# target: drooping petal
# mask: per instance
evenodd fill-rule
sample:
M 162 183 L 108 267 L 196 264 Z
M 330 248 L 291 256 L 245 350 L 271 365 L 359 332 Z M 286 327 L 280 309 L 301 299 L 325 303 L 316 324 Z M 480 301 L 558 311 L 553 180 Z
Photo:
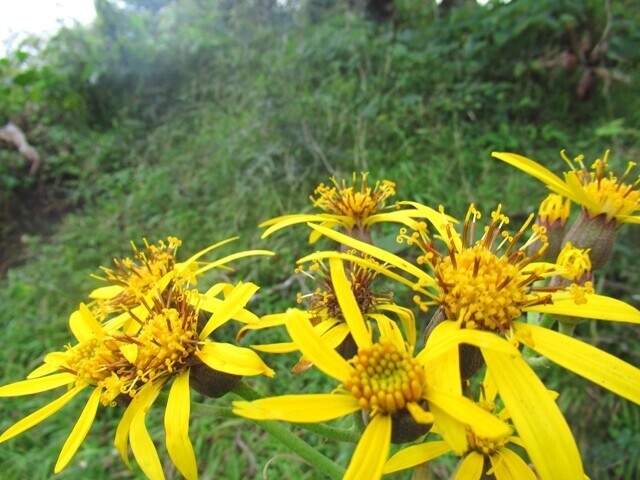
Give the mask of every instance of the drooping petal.
M 52 358 L 52 354 L 57 354 L 59 359 L 64 359 L 64 352 L 51 352 L 45 356 L 45 363 L 35 369 L 25 377 L 29 380 L 43 377 L 54 373 L 59 370 L 58 366 L 64 364 L 64 362 L 58 362 L 54 364 L 47 361 L 47 358 Z
M 71 460 L 86 437 L 94 421 L 102 392 L 102 389 L 95 388 L 85 406 L 71 433 L 67 439 L 61 451 L 54 469 L 54 473 L 58 473 L 64 469 Z
M 471 451 L 461 461 L 455 474 L 455 480 L 479 480 L 482 476 L 484 464 L 484 456 L 475 451 Z
M 277 326 L 284 325 L 287 317 L 285 313 L 278 313 L 274 314 L 266 315 L 260 318 L 258 322 L 245 325 L 240 329 L 236 337 L 237 341 L 243 338 L 246 333 L 251 330 L 257 330 L 275 327 Z
M 255 350 L 267 353 L 290 353 L 299 350 L 296 344 L 292 342 L 283 342 L 281 343 L 270 344 L 258 345 L 250 345 L 251 348 Z
M 75 382 L 77 377 L 70 373 L 65 372 L 38 378 L 25 380 L 17 382 L 0 387 L 0 397 L 9 397 L 35 394 Z
M 329 219 L 331 219 L 331 216 L 326 214 L 293 214 L 278 217 L 271 219 L 260 224 L 259 227 L 262 228 L 268 226 L 267 230 L 262 234 L 261 239 L 263 239 L 275 232 L 281 229 L 295 224 L 311 222 L 324 222 Z
M 275 372 L 265 364 L 259 356 L 254 351 L 247 348 L 236 346 L 231 344 L 206 341 L 202 347 L 195 355 L 212 369 L 231 374 L 245 376 L 251 376 L 263 374 L 270 377 L 274 376 Z
M 344 245 L 351 247 L 370 255 L 375 258 L 398 268 L 414 276 L 422 281 L 426 285 L 434 283 L 434 280 L 425 272 L 411 263 L 398 256 L 390 253 L 385 250 L 367 243 L 360 241 L 341 233 L 317 225 L 309 224 L 310 227 L 320 232 L 325 236 Z
M 106 300 L 111 299 L 115 297 L 124 291 L 124 287 L 117 285 L 110 285 L 95 289 L 89 293 L 89 298 L 98 299 L 102 299 Z
M 81 303 L 78 310 L 72 313 L 69 319 L 69 326 L 73 334 L 80 343 L 88 340 L 100 332 L 101 326 L 85 304 Z
M 236 401 L 232 402 L 234 408 L 233 412 L 237 415 L 255 420 L 279 420 L 303 423 L 316 423 L 335 419 L 349 414 L 361 409 L 357 399 L 351 395 L 337 394 L 308 394 L 304 395 L 286 395 L 262 399 L 249 402 L 245 401 Z
M 382 472 L 386 474 L 410 468 L 430 461 L 447 453 L 451 452 L 451 447 L 444 441 L 430 441 L 402 449 L 391 457 L 385 464 Z
M 351 461 L 342 480 L 359 480 L 363 479 L 372 480 L 377 480 L 381 478 L 384 465 L 387 460 L 390 448 L 392 421 L 389 415 L 378 414 L 373 416 L 364 431 L 353 454 Z
M 410 402 L 406 404 L 406 408 L 415 422 L 424 425 L 429 425 L 434 423 L 435 417 L 432 412 L 424 410 L 418 403 Z
M 230 262 L 241 258 L 245 258 L 251 256 L 272 256 L 276 254 L 270 251 L 264 250 L 250 250 L 235 253 L 224 257 L 212 262 L 206 264 L 202 267 L 195 271 L 195 275 L 200 275 L 209 270 L 223 266 Z
M 346 276 L 343 263 L 340 259 L 334 258 L 329 259 L 331 277 L 333 288 L 341 309 L 342 313 L 356 344 L 359 347 L 368 347 L 372 345 L 371 334 L 364 319 L 363 315 L 358 305 L 350 283 Z
M 495 454 L 490 456 L 490 460 L 496 480 L 536 480 L 536 476 L 530 467 L 524 461 L 521 457 L 511 450 L 507 448 L 500 448 Z
M 37 424 L 43 421 L 50 416 L 55 413 L 63 407 L 83 389 L 88 385 L 84 384 L 73 388 L 57 399 L 53 401 L 16 423 L 5 431 L 0 437 L 0 443 L 10 439 L 31 428 Z
M 506 152 L 492 152 L 492 156 L 505 162 L 523 171 L 529 175 L 541 181 L 552 190 L 557 193 L 573 200 L 575 196 L 572 191 L 568 189 L 565 183 L 562 179 L 546 168 L 534 161 L 520 155 Z
M 553 315 L 563 315 L 593 319 L 635 323 L 640 323 L 640 310 L 625 302 L 606 296 L 594 294 L 589 294 L 585 295 L 586 303 L 580 304 L 576 304 L 573 298 L 567 293 L 560 293 L 552 295 L 553 303 L 546 305 L 537 305 L 523 310 L 543 313 L 547 313 Z
M 326 374 L 342 382 L 344 382 L 349 375 L 352 367 L 334 350 L 320 340 L 306 316 L 295 310 L 289 310 L 289 317 L 287 321 L 286 326 L 288 332 L 293 341 L 297 344 L 299 349 L 315 366 Z
M 420 218 L 425 218 L 435 227 L 439 234 L 444 239 L 451 239 L 456 250 L 460 251 L 462 247 L 460 236 L 454 229 L 446 230 L 446 224 L 459 223 L 456 219 L 439 211 L 425 205 L 416 202 L 408 201 L 401 201 L 399 205 L 410 205 L 414 207 L 419 214 Z
M 221 305 L 212 315 L 200 333 L 200 339 L 204 339 L 212 333 L 217 328 L 228 321 L 241 309 L 242 309 L 259 288 L 258 286 L 252 283 L 245 283 L 238 286 L 226 297 Z
M 509 355 L 483 348 L 482 352 L 491 374 L 497 385 L 499 393 L 511 415 L 512 420 L 541 479 L 582 479 L 584 474 L 579 453 L 570 429 L 556 404 L 551 398 L 542 382 L 521 357 Z
M 330 258 L 337 258 L 360 265 L 371 270 L 382 274 L 397 282 L 414 289 L 418 292 L 424 293 L 427 291 L 416 286 L 416 283 L 392 271 L 385 265 L 372 262 L 372 261 L 362 257 L 350 254 L 333 251 L 320 251 L 306 256 L 298 260 L 297 263 L 301 264 L 313 261 L 322 260 Z M 432 284 L 435 282 L 431 279 L 424 284 Z
M 500 420 L 476 404 L 468 398 L 433 389 L 428 389 L 425 396 L 430 405 L 435 405 L 460 422 L 470 427 L 479 436 L 491 439 L 500 439 L 508 436 L 511 432 L 511 427 Z
M 197 304 L 201 311 L 208 312 L 215 312 L 223 304 L 225 300 L 218 298 L 208 296 L 203 300 Z M 243 323 L 250 325 L 256 325 L 259 321 L 259 317 L 252 312 L 242 308 L 235 313 L 232 318 Z
M 640 405 L 640 370 L 616 357 L 589 344 L 563 334 L 542 327 L 516 322 L 514 325 L 518 340 L 552 361 L 617 394 Z
M 411 346 L 415 346 L 417 337 L 416 324 L 413 313 L 410 309 L 393 304 L 380 304 L 376 306 L 376 311 L 383 311 L 392 312 L 397 315 L 404 330 L 407 341 Z
M 434 404 L 430 404 L 429 407 L 433 415 L 435 420 L 432 431 L 437 431 L 445 440 L 455 454 L 461 455 L 468 450 L 468 439 L 465 425 L 444 410 Z
M 132 419 L 129 433 L 132 451 L 141 469 L 150 480 L 164 480 L 164 474 L 160 460 L 157 451 L 145 425 L 146 409 L 140 409 Z
M 375 320 L 378 325 L 380 331 L 381 337 L 389 340 L 401 351 L 406 351 L 405 341 L 396 323 L 394 322 L 385 315 L 372 313 L 368 315 L 371 319 Z
M 186 261 L 176 264 L 176 271 L 180 272 L 184 270 L 190 266 L 194 262 L 200 258 L 207 253 L 224 245 L 234 241 L 240 238 L 237 236 L 226 239 L 215 244 L 211 245 L 189 257 Z
M 188 429 L 189 425 L 190 407 L 189 369 L 177 376 L 170 390 L 165 411 L 164 422 L 166 434 L 166 442 L 167 450 L 173 462 L 184 477 L 190 480 L 197 479 L 198 475 L 195 455 L 192 444 L 189 438 Z
M 434 361 L 437 357 L 461 344 L 467 344 L 486 349 L 490 349 L 508 354 L 520 354 L 512 344 L 503 338 L 493 333 L 479 330 L 469 329 L 460 329 L 456 322 L 447 320 L 438 325 L 429 336 L 426 347 L 416 356 L 417 360 L 426 365 Z
M 133 420 L 140 411 L 148 410 L 157 397 L 166 380 L 159 382 L 151 382 L 144 385 L 133 399 L 125 411 L 118 425 L 115 436 L 114 445 L 119 452 L 126 465 L 131 468 L 128 456 L 128 441 Z

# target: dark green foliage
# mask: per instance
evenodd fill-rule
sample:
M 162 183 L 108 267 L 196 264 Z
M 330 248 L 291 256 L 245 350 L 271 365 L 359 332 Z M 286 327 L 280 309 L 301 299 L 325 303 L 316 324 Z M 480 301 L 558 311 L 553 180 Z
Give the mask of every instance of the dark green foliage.
M 25 48 L 0 60 L 0 122 L 17 122 L 45 160 L 37 179 L 27 175 L 20 154 L 0 143 L 0 232 L 4 254 L 0 287 L 3 383 L 20 379 L 39 363 L 45 351 L 57 350 L 70 339 L 66 326 L 68 315 L 97 283 L 88 274 L 130 252 L 128 242 L 176 235 L 183 239 L 183 258 L 207 245 L 238 234 L 241 238 L 232 248 L 268 248 L 279 253 L 274 259 L 240 262 L 232 280 L 253 280 L 264 287 L 252 306 L 259 315 L 292 306 L 299 284 L 283 290 L 271 288 L 291 277 L 296 259 L 310 252 L 305 226 L 293 228 L 260 241 L 257 223 L 278 215 L 311 210 L 308 197 L 318 183 L 359 171 L 370 171 L 370 179 L 390 178 L 398 183 L 398 198 L 445 206 L 454 215 L 463 216 L 470 201 L 487 211 L 502 201 L 505 211 L 516 218 L 534 211 L 547 192 L 539 183 L 489 157 L 492 150 L 510 150 L 530 156 L 557 172 L 563 170 L 559 150 L 593 159 L 612 147 L 611 163 L 620 167 L 640 154 L 635 141 L 640 131 L 640 98 L 637 85 L 640 56 L 640 7 L 633 1 L 559 0 L 520 0 L 454 7 L 445 16 L 422 0 L 396 1 L 392 20 L 377 23 L 354 14 L 341 2 L 304 1 L 299 2 L 184 0 L 98 0 L 95 25 L 62 30 L 37 53 Z M 574 382 L 558 370 L 549 370 L 549 384 L 556 386 L 582 449 L 590 478 L 633 478 L 639 474 L 637 459 L 630 453 L 638 442 L 638 408 Z M 285 478 L 321 478 L 320 474 L 291 459 L 258 429 L 239 421 L 199 418 L 190 427 L 204 477 L 236 479 L 262 475 L 252 465 L 252 456 L 274 476 Z M 59 450 L 78 412 L 76 405 L 0 447 L 0 463 L 9 478 L 49 478 Z M 110 447 L 119 412 L 110 412 L 94 426 L 78 456 L 60 478 L 134 478 Z M 603 282 L 606 293 L 637 303 L 639 231 L 633 224 L 623 228 Z M 586 325 L 580 334 L 637 365 L 640 340 L 624 325 L 590 331 Z M 297 359 L 271 355 L 265 360 L 279 372 L 275 382 L 259 384 L 265 393 L 324 390 L 320 376 L 290 379 L 287 372 Z M 0 429 L 47 402 L 44 396 L 0 401 Z M 68 214 L 56 225 L 28 224 L 35 214 L 25 206 L 31 201 L 50 206 L 55 199 Z M 350 453 L 345 445 L 325 444 L 322 451 L 344 465 Z M 261 336 L 253 332 L 245 344 L 284 341 L 282 332 Z M 162 438 L 161 418 L 158 413 L 148 421 L 155 439 Z M 382 240 L 395 239 L 394 227 L 374 232 Z

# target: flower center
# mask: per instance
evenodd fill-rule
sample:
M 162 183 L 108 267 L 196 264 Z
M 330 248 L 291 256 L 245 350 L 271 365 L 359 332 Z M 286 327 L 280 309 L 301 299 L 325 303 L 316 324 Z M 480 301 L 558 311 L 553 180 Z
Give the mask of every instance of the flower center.
M 505 439 L 498 441 L 491 440 L 486 438 L 475 435 L 471 430 L 467 430 L 467 438 L 469 445 L 469 450 L 474 450 L 479 453 L 486 456 L 490 456 L 496 453 L 499 448 L 504 446 L 508 441 Z
M 388 180 L 379 181 L 372 187 L 367 186 L 367 175 L 363 172 L 360 188 L 358 189 L 356 176 L 354 172 L 351 187 L 344 180 L 340 184 L 332 177 L 333 187 L 321 184 L 315 190 L 316 197 L 310 196 L 311 200 L 315 206 L 330 214 L 343 215 L 352 219 L 358 224 L 375 214 L 384 207 L 386 199 L 395 195 L 395 184 Z
M 458 254 L 452 254 L 442 259 L 436 266 L 434 272 L 441 295 L 440 299 L 449 319 L 456 320 L 461 319 L 465 328 L 507 331 L 511 326 L 512 321 L 520 316 L 526 300 L 526 276 L 521 273 L 518 267 L 510 263 L 508 257 L 499 257 L 481 245 L 477 245 Z
M 574 174 L 580 180 L 587 195 L 599 205 L 599 209 L 595 211 L 587 207 L 592 215 L 605 214 L 608 221 L 619 215 L 632 215 L 635 211 L 640 210 L 640 191 L 638 187 L 640 183 L 640 177 L 631 183 L 626 183 L 628 176 L 636 165 L 634 162 L 629 162 L 625 171 L 621 177 L 617 178 L 609 169 L 608 159 L 609 151 L 607 150 L 603 158 L 595 160 L 589 171 L 583 163 L 584 156 L 580 155 L 572 160 L 578 165 L 577 169 L 567 157 L 564 152 L 561 152 L 563 158 L 573 170 L 565 175 Z
M 68 370 L 75 374 L 78 378 L 83 380 L 92 385 L 96 385 L 111 375 L 108 366 L 116 360 L 116 357 L 103 337 L 95 337 L 68 348 L 66 354 L 66 361 Z
M 367 348 L 360 348 L 357 355 L 350 361 L 354 367 L 349 378 L 345 381 L 344 385 L 358 400 L 363 409 L 393 414 L 404 408 L 407 403 L 420 401 L 425 377 L 424 368 L 408 353 L 400 350 L 392 344 L 384 340 Z

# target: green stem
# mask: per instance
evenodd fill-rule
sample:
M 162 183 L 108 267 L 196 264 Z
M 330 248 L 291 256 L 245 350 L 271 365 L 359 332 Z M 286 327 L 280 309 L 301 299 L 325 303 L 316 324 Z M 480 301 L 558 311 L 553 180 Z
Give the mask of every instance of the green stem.
M 319 471 L 332 478 L 339 479 L 343 477 L 345 470 L 305 442 L 283 425 L 274 421 L 253 421 L 258 425 L 292 451 L 297 454 L 315 467 Z M 231 391 L 245 400 L 255 400 L 261 398 L 261 395 L 242 381 Z
M 576 324 L 569 323 L 565 322 L 559 322 L 559 327 L 558 329 L 560 333 L 570 336 L 572 336 L 576 326 Z

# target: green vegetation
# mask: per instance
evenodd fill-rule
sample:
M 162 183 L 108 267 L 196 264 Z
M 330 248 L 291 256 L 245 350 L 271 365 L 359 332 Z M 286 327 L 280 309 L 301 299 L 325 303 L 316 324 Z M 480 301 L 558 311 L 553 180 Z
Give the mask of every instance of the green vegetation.
M 640 107 L 640 6 L 632 0 L 520 0 L 454 7 L 446 15 L 428 1 L 396 0 L 392 19 L 376 23 L 337 1 L 306 0 L 287 6 L 267 0 L 149 0 L 95 1 L 98 15 L 94 26 L 63 29 L 43 47 L 31 42 L 0 60 L 0 125 L 10 120 L 19 125 L 45 161 L 36 175 L 28 175 L 22 156 L 0 142 L 0 293 L 2 337 L 0 341 L 1 384 L 18 380 L 41 362 L 43 354 L 68 342 L 67 317 L 98 283 L 88 276 L 130 252 L 129 241 L 155 240 L 174 235 L 183 240 L 182 258 L 227 237 L 240 236 L 233 248 L 267 248 L 278 253 L 274 260 L 238 261 L 233 280 L 251 280 L 264 287 L 251 306 L 260 315 L 290 307 L 301 284 L 275 289 L 292 275 L 295 259 L 309 252 L 304 227 L 260 240 L 259 223 L 274 216 L 309 210 L 308 196 L 319 182 L 361 171 L 397 182 L 398 198 L 445 206 L 453 215 L 462 216 L 471 201 L 486 211 L 501 202 L 506 213 L 517 218 L 533 212 L 547 193 L 539 183 L 489 157 L 493 149 L 527 154 L 556 172 L 563 171 L 559 151 L 594 159 L 609 147 L 614 168 L 640 157 Z M 590 478 L 637 478 L 640 474 L 640 408 L 580 379 L 550 367 L 547 386 L 561 390 L 560 402 L 574 430 Z M 235 418 L 213 419 L 195 414 L 190 430 L 204 478 L 263 478 L 318 478 L 323 478 L 256 426 Z M 79 413 L 78 408 L 72 406 L 0 447 L 0 470 L 5 478 L 50 478 L 58 453 Z M 126 469 L 112 445 L 118 410 L 110 409 L 97 420 L 75 459 L 57 478 L 138 478 L 142 473 Z M 601 280 L 603 292 L 638 305 L 640 228 L 623 226 L 613 261 Z M 635 365 L 640 365 L 640 331 L 628 325 L 583 324 L 577 334 Z M 266 392 L 321 391 L 314 373 L 290 379 L 287 372 L 297 359 L 285 355 L 264 358 L 278 373 L 275 382 L 257 387 Z M 46 395 L 0 401 L 0 430 L 47 402 Z M 344 465 L 352 447 L 327 443 L 321 451 Z M 156 408 L 147 422 L 154 438 L 162 438 L 161 408 Z M 434 475 L 447 476 L 442 463 L 435 464 Z M 379 232 L 381 238 L 395 234 L 390 228 Z M 243 344 L 259 338 L 252 332 Z M 226 398 L 211 405 L 229 405 Z

